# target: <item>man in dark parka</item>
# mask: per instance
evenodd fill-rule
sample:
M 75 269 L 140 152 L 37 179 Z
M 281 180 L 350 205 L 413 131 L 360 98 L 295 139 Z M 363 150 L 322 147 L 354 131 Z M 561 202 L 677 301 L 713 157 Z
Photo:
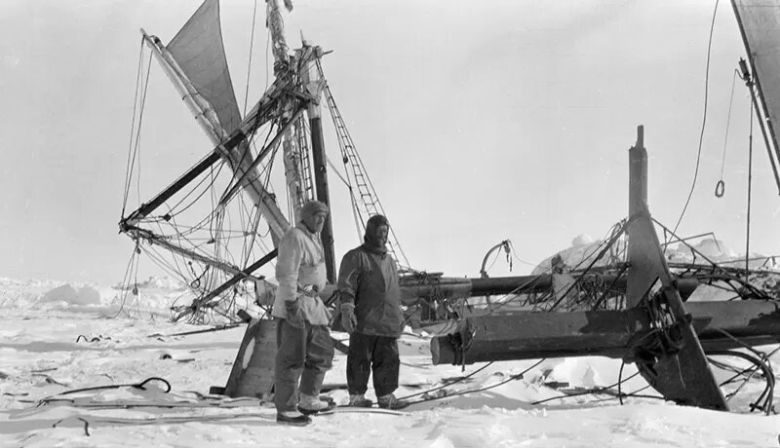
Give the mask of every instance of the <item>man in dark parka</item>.
M 350 396 L 350 405 L 367 407 L 373 404 L 363 396 L 367 389 L 369 376 L 373 373 L 373 384 L 379 406 L 385 408 L 398 409 L 406 404 L 397 399 L 393 393 L 397 389 L 400 363 L 397 340 L 402 331 L 403 324 L 397 268 L 392 257 L 388 255 L 386 245 L 390 225 L 383 215 L 374 215 L 367 222 L 363 244 L 345 254 L 340 265 L 338 284 L 340 299 L 341 325 L 350 335 L 347 363 L 347 383 Z

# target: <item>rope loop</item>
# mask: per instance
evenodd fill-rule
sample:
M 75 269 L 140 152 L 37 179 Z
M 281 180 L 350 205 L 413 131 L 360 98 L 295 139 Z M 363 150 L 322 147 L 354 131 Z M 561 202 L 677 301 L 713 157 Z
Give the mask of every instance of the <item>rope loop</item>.
M 722 179 L 717 182 L 715 189 L 715 196 L 719 198 L 723 197 L 723 196 L 725 192 L 725 183 Z
M 163 378 L 159 377 L 150 377 L 139 383 L 130 385 L 133 387 L 144 390 L 146 390 L 147 383 L 154 381 L 162 382 L 166 387 L 165 393 L 171 392 L 171 386 L 169 382 Z

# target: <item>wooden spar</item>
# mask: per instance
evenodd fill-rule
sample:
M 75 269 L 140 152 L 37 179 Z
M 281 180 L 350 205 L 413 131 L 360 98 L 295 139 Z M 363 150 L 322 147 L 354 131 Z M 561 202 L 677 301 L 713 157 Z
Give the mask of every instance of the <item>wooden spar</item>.
M 299 221 L 299 213 L 302 206 L 309 198 L 306 193 L 305 176 L 300 174 L 304 168 L 301 162 L 307 156 L 304 152 L 304 148 L 309 147 L 301 144 L 305 131 L 303 123 L 304 117 L 300 115 L 294 122 L 290 139 L 285 139 L 283 146 L 283 158 L 285 173 L 285 177 L 287 185 L 288 201 L 292 210 L 290 221 L 295 222 Z M 295 145 L 291 144 L 294 137 Z
M 309 122 L 312 144 L 312 151 L 317 200 L 330 205 L 330 200 L 328 190 L 327 168 L 326 158 L 324 153 L 323 134 L 321 120 L 319 116 L 314 117 L 310 116 Z M 327 276 L 329 282 L 336 283 L 336 272 L 335 261 L 334 240 L 331 215 L 329 213 L 321 232 L 321 236 L 325 257 Z
M 259 166 L 260 162 L 279 144 L 279 140 L 285 135 L 287 135 L 290 128 L 298 119 L 301 115 L 303 111 L 302 107 L 297 109 L 292 118 L 285 123 L 282 128 L 274 137 L 258 154 L 243 175 L 235 183 L 228 192 L 224 194 L 219 203 L 225 203 L 241 188 L 245 186 L 245 185 L 252 180 L 246 177 L 249 172 Z
M 147 216 L 213 164 L 244 140 L 247 133 L 251 133 L 265 122 L 258 119 L 258 111 L 269 109 L 276 104 L 277 98 L 267 95 L 262 98 L 266 101 L 264 106 L 249 114 L 242 123 L 241 127 L 232 133 L 230 137 L 222 143 L 217 143 L 211 154 L 185 173 L 170 186 L 146 203 L 130 214 L 120 222 L 120 229 L 133 226 L 140 220 Z
M 644 310 L 639 307 L 622 311 L 534 312 L 518 312 L 472 317 L 462 323 L 455 338 L 467 350 L 462 350 L 445 336 L 432 339 L 431 348 L 433 364 L 469 364 L 489 361 L 531 359 L 551 357 L 602 356 L 614 358 L 631 358 L 631 346 L 650 331 Z M 692 302 L 685 304 L 692 317 L 693 326 L 706 352 L 743 347 L 742 342 L 752 345 L 780 343 L 780 310 L 771 302 L 749 300 L 751 301 Z M 724 331 L 740 341 L 725 336 Z
M 225 136 L 224 131 L 220 125 L 214 111 L 208 104 L 203 101 L 198 101 L 199 96 L 196 90 L 170 54 L 169 54 L 160 40 L 156 37 L 148 35 L 142 27 L 141 32 L 144 41 L 151 50 L 163 69 L 163 71 L 172 83 L 186 105 L 203 129 L 215 144 L 222 140 Z
M 149 35 L 142 29 L 144 40 L 148 45 L 190 110 L 215 146 L 215 150 L 230 162 L 231 169 L 240 177 L 248 171 L 251 157 L 244 157 L 249 148 L 245 138 L 253 133 L 270 119 L 273 108 L 283 98 L 291 83 L 290 77 L 279 78 L 263 96 L 244 119 L 239 127 L 228 136 L 213 112 L 198 99 L 199 95 L 195 89 L 159 40 Z M 258 176 L 250 176 L 252 180 L 245 189 L 268 222 L 275 242 L 291 226 L 279 209 L 272 197 L 264 188 Z M 149 202 L 155 207 L 143 206 L 126 220 L 130 226 L 147 215 L 177 191 L 187 184 L 178 185 L 178 189 L 166 191 L 167 197 L 159 202 L 162 195 L 157 196 L 158 201 Z
M 283 134 L 282 145 L 283 161 L 285 168 L 284 174 L 286 181 L 291 213 L 290 220 L 294 222 L 298 221 L 300 208 L 305 199 L 301 194 L 302 176 L 296 162 L 300 151 L 292 129 L 286 128 Z M 272 51 L 274 58 L 274 73 L 276 77 L 288 76 L 295 66 L 295 61 L 291 61 L 284 31 L 284 23 L 277 0 L 266 0 L 267 26 L 270 34 Z M 308 63 L 302 64 L 305 68 Z M 297 72 L 294 76 L 300 76 Z M 299 54 L 303 60 L 303 55 Z
M 654 333 L 632 349 L 631 355 L 644 379 L 665 397 L 678 403 L 719 410 L 729 410 L 725 399 L 710 369 L 705 355 L 670 273 L 651 219 L 647 201 L 647 153 L 643 143 L 643 128 L 639 126 L 636 146 L 629 150 L 630 178 L 628 236 L 628 254 L 630 266 L 628 271 L 627 306 L 633 308 L 642 306 L 647 311 L 645 320 Z
M 120 221 L 120 232 L 126 232 L 136 224 L 140 220 L 147 216 L 161 205 L 177 192 L 196 178 L 220 159 L 220 154 L 215 150 L 209 155 L 181 176 L 170 186 L 157 195 L 150 201 L 141 205 L 137 210 L 131 213 Z
M 274 71 L 277 76 L 284 73 L 287 69 L 289 64 L 289 48 L 286 42 L 284 31 L 284 24 L 277 0 L 266 0 L 267 27 L 268 27 L 271 35 L 272 49 L 274 57 Z
M 317 200 L 330 206 L 324 143 L 320 114 L 319 103 L 321 93 L 318 81 L 312 96 L 314 101 L 309 102 L 307 110 L 311 135 L 312 153 Z M 303 189 L 304 181 L 301 169 L 295 162 L 301 150 L 291 132 L 287 130 L 283 142 L 283 149 L 285 164 L 285 175 L 289 191 L 292 197 L 293 216 L 297 218 L 299 209 L 303 202 Z M 276 75 L 283 73 L 285 67 L 291 66 L 284 30 L 284 24 L 277 0 L 267 0 L 268 27 L 270 31 L 275 62 L 274 66 Z M 336 279 L 335 257 L 331 217 L 329 213 L 320 235 L 324 250 L 327 276 L 329 283 L 335 283 Z M 293 61 L 299 68 L 299 74 L 303 86 L 308 88 L 310 83 L 310 67 L 320 55 L 320 47 L 311 47 L 304 42 L 303 48 L 297 52 L 298 56 Z
M 322 80 L 310 81 L 310 69 L 311 62 L 302 72 L 302 79 L 305 84 L 314 84 L 316 102 L 310 102 L 308 107 L 309 125 L 311 135 L 312 153 L 316 194 L 317 200 L 326 204 L 330 207 L 330 201 L 326 158 L 319 100 L 321 96 Z M 334 240 L 331 213 L 326 218 L 321 234 L 325 258 L 327 276 L 329 283 L 336 283 L 336 274 Z M 320 53 L 319 47 L 314 47 L 313 52 Z
M 437 296 L 449 299 L 475 297 L 491 295 L 524 294 L 546 292 L 552 290 L 552 274 L 547 274 L 538 275 L 486 278 L 439 277 L 432 281 L 419 279 L 413 276 L 402 277 L 400 283 L 403 302 L 408 305 L 416 303 L 420 297 L 432 297 Z M 585 274 L 581 277 L 584 281 L 599 279 L 602 283 L 613 285 L 615 292 L 624 292 L 627 284 L 627 278 L 613 273 L 605 274 Z M 673 277 L 683 298 L 690 296 L 700 283 L 698 279 L 691 277 Z
M 152 244 L 155 244 L 165 248 L 170 251 L 191 259 L 219 269 L 229 274 L 236 275 L 241 275 L 245 278 L 249 278 L 255 280 L 260 280 L 248 274 L 244 276 L 239 268 L 213 259 L 173 244 L 147 230 L 129 226 L 123 230 L 130 234 L 135 238 L 141 238 L 148 241 Z
M 300 209 L 307 199 L 304 193 L 303 182 L 299 160 L 303 149 L 295 137 L 304 131 L 301 125 L 302 117 L 294 122 L 294 129 L 286 130 L 282 142 L 283 163 L 285 168 L 284 173 L 287 185 L 288 203 L 291 214 L 289 218 L 291 222 L 298 222 Z M 284 32 L 284 23 L 277 0 L 266 0 L 267 26 L 270 33 L 274 59 L 274 72 L 276 76 L 284 75 L 290 69 L 291 63 L 288 46 Z
M 635 146 L 629 149 L 629 201 L 628 208 L 630 221 L 628 227 L 630 231 L 635 220 L 644 214 L 649 216 L 647 200 L 647 152 L 644 146 L 644 128 L 640 125 L 637 130 L 637 142 Z M 642 254 L 654 252 L 653 242 L 629 237 L 628 256 L 631 261 L 630 275 L 627 282 L 627 308 L 637 307 L 648 289 L 650 284 L 659 276 L 652 267 L 655 261 L 650 259 Z
M 250 275 L 255 271 L 277 257 L 278 252 L 276 248 L 270 252 L 262 257 L 254 263 L 213 290 L 203 297 L 196 300 L 193 304 L 193 306 L 197 306 L 206 303 L 240 281 L 249 278 L 254 278 Z

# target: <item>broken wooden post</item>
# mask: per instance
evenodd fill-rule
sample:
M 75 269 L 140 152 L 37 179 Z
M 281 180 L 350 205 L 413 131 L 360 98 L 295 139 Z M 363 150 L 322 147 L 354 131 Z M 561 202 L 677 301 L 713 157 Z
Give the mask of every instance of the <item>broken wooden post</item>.
M 628 259 L 629 264 L 626 303 L 629 308 L 641 307 L 647 310 L 646 321 L 650 331 L 641 337 L 643 341 L 633 344 L 626 360 L 634 361 L 643 377 L 666 398 L 681 404 L 720 410 L 728 410 L 724 397 L 710 369 L 705 355 L 679 293 L 670 273 L 649 213 L 647 202 L 647 154 L 643 144 L 643 128 L 639 126 L 636 146 L 629 150 L 630 177 L 629 184 Z
M 729 409 L 707 362 L 705 351 L 717 352 L 749 345 L 776 343 L 780 340 L 780 311 L 773 301 L 751 300 L 683 303 L 679 289 L 684 280 L 671 276 L 647 207 L 647 157 L 640 125 L 636 145 L 629 151 L 630 167 L 628 274 L 625 284 L 627 309 L 604 311 L 488 313 L 459 320 L 456 329 L 448 334 L 432 338 L 431 347 L 433 363 L 467 364 L 488 361 L 595 355 L 621 358 L 629 362 L 635 362 L 643 377 L 666 398 L 681 404 L 720 410 Z M 526 285 L 536 290 L 550 290 L 553 282 L 540 278 Z M 522 287 L 515 279 L 509 282 Z M 473 292 L 479 288 L 467 288 Z
M 245 332 L 223 393 L 228 396 L 233 397 L 245 396 L 259 398 L 263 400 L 270 400 L 273 388 L 276 348 L 276 320 L 260 319 L 252 318 Z

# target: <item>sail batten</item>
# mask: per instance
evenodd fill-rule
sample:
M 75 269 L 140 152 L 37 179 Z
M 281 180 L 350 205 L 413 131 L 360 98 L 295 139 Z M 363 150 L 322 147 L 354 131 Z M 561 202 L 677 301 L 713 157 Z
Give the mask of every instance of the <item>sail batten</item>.
M 241 121 L 240 114 L 228 68 L 222 37 L 218 0 L 206 0 L 181 29 L 166 47 L 168 51 L 202 98 L 214 111 L 222 127 L 228 134 L 237 128 Z

